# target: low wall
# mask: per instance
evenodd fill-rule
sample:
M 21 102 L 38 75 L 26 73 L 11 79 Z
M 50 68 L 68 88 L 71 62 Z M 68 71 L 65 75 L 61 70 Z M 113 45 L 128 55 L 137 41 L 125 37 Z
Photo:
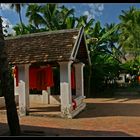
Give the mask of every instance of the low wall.
M 59 97 L 61 96 L 57 95 L 48 95 L 50 96 L 46 95 L 30 95 L 30 103 L 35 103 L 48 104 L 60 104 L 60 98 Z
M 30 95 L 30 103 L 35 103 L 48 104 L 48 103 L 53 104 L 60 104 L 60 100 L 59 95 L 52 95 L 54 96 L 50 95 L 50 97 L 49 101 L 47 96 L 39 95 Z M 5 106 L 5 102 L 4 97 L 0 97 L 0 108 L 6 107 Z M 15 95 L 15 99 L 17 105 L 18 103 L 18 95 Z
M 82 101 L 87 97 L 83 96 L 80 96 L 76 98 L 75 99 L 77 106 L 75 110 L 73 110 L 71 115 L 70 118 L 73 118 L 83 110 L 85 109 L 86 105 L 86 103 Z
M 0 97 L 0 108 L 6 107 L 5 106 L 5 102 L 4 97 Z M 18 103 L 18 95 L 15 95 L 15 99 L 17 105 Z

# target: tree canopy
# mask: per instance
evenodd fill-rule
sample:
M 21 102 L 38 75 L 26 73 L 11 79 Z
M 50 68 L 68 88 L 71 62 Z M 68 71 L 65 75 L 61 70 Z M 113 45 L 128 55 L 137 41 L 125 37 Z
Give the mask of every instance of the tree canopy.
M 28 4 L 27 9 L 25 15 L 28 19 L 28 23 L 26 25 L 22 22 L 16 24 L 13 29 L 14 29 L 17 35 L 28 34 L 38 32 L 66 29 L 84 27 L 87 45 L 90 52 L 91 62 L 91 66 L 89 71 L 87 70 L 91 74 L 85 74 L 90 76 L 88 81 L 92 81 L 88 84 L 97 86 L 104 82 L 106 79 L 115 80 L 118 76 L 122 69 L 127 69 L 125 70 L 129 72 L 135 70 L 135 67 L 128 68 L 126 65 L 130 64 L 127 59 L 132 55 L 136 59 L 130 61 L 133 63 L 139 62 L 139 54 L 140 46 L 139 42 L 140 38 L 140 27 L 139 23 L 140 19 L 140 10 L 130 6 L 129 10 L 122 10 L 122 12 L 119 16 L 120 22 L 119 24 L 112 23 L 108 23 L 103 27 L 101 26 L 101 22 L 96 20 L 92 18 L 89 19 L 87 15 L 76 16 L 74 9 L 70 9 L 63 5 L 55 4 Z M 100 81 L 94 83 L 93 81 Z M 24 5 L 20 5 L 20 9 L 21 7 Z M 18 5 L 14 5 L 15 7 Z M 16 11 L 19 12 L 20 10 Z

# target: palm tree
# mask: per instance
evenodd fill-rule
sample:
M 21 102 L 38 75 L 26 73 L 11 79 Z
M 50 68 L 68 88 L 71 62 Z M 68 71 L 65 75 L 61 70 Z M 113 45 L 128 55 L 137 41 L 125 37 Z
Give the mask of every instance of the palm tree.
M 43 5 L 37 4 L 30 4 L 27 9 L 26 15 L 29 19 L 30 24 L 25 27 L 25 33 L 30 33 L 32 32 L 56 30 L 72 28 L 77 28 L 84 27 L 86 38 L 87 43 L 90 51 L 90 53 L 92 64 L 90 68 L 88 84 L 89 86 L 93 68 L 95 66 L 95 59 L 102 60 L 105 58 L 104 63 L 108 65 L 113 62 L 117 64 L 116 60 L 119 60 L 120 54 L 120 50 L 119 46 L 118 49 L 115 43 L 116 43 L 118 39 L 118 26 L 113 24 L 109 25 L 106 26 L 108 27 L 102 28 L 100 22 L 96 22 L 93 26 L 94 20 L 95 19 L 92 19 L 88 20 L 88 16 L 85 16 L 75 17 L 74 13 L 74 9 L 69 9 L 64 6 L 58 7 L 58 5 L 56 4 L 41 4 Z M 20 25 L 15 28 L 17 31 L 17 33 L 20 32 Z M 41 25 L 43 27 L 41 31 L 40 29 Z M 96 61 L 96 62 L 100 62 L 98 61 Z
M 76 18 L 77 22 L 76 28 L 77 26 L 77 28 L 84 27 L 84 30 L 86 35 L 90 34 L 90 31 L 94 28 L 92 27 L 93 25 L 94 20 L 95 21 L 92 17 L 88 22 L 88 16 L 86 15 L 82 16 L 78 17 L 80 18 Z
M 131 8 L 127 11 L 123 11 L 122 9 L 122 13 L 119 17 L 119 18 L 121 21 L 119 25 L 120 29 L 120 45 L 124 51 L 125 52 L 131 54 L 136 58 L 139 54 L 138 52 L 140 51 L 140 42 L 139 44 L 140 36 L 140 24 L 139 26 L 140 20 L 140 10 L 139 10 L 134 7 L 129 7 Z
M 17 35 L 21 35 L 30 33 L 27 31 L 29 30 L 27 30 L 25 25 L 24 24 L 20 25 L 22 24 L 16 24 L 13 28 L 16 34 Z
M 91 19 L 88 23 L 82 16 L 79 21 L 78 18 L 75 17 L 74 13 L 74 9 L 69 9 L 64 6 L 58 7 L 58 4 L 29 4 L 27 8 L 26 15 L 29 19 L 29 25 L 33 24 L 31 25 L 37 28 L 33 31 L 35 32 L 44 31 L 57 30 L 64 29 L 68 29 L 75 28 L 75 27 L 79 28 L 84 25 L 81 23 L 83 22 L 82 19 L 83 18 L 85 27 L 85 31 L 87 32 L 87 30 L 91 25 L 93 23 L 93 19 Z M 26 30 L 25 24 L 24 26 L 22 23 L 22 26 L 21 25 L 17 24 L 14 28 L 19 36 L 19 34 L 23 34 L 24 34 L 24 31 L 23 31 L 23 33 L 21 31 L 21 26 L 24 29 L 22 30 Z M 79 22 L 81 22 L 80 24 L 76 24 Z
M 20 4 L 22 3 L 18 4 L 19 3 L 15 4 L 10 4 L 11 9 L 16 9 L 14 10 L 18 13 L 20 21 L 21 27 L 21 32 L 23 32 L 24 28 L 23 30 L 24 26 L 23 28 L 23 23 L 21 13 L 21 7 L 23 7 L 27 4 Z
M 89 26 L 87 34 L 87 42 L 90 52 L 91 63 L 92 63 L 89 74 L 90 76 L 89 81 L 88 79 L 89 84 L 88 85 L 90 86 L 90 82 L 92 77 L 94 77 L 94 79 L 92 79 L 92 82 L 97 80 L 98 78 L 100 79 L 99 83 L 101 83 L 102 80 L 103 82 L 104 77 L 107 76 L 111 77 L 111 74 L 116 73 L 113 69 L 114 66 L 119 64 L 120 63 L 119 58 L 121 54 L 119 48 L 116 44 L 118 41 L 118 26 L 113 24 L 109 25 L 107 25 L 107 27 L 102 28 L 100 23 L 98 20 L 93 27 Z M 100 65 L 100 60 L 103 63 L 101 64 Z M 96 82 L 93 84 L 97 85 Z M 93 72 L 94 70 L 94 74 L 92 74 Z M 107 68 L 111 67 L 110 68 L 110 69 Z M 105 74 L 109 73 L 108 74 L 108 75 Z M 91 87 L 93 87 L 92 85 Z M 88 88 L 90 89 L 92 88 Z M 88 93 L 90 93 L 89 91 Z
M 113 29 L 115 29 L 108 37 L 106 43 L 106 51 L 111 54 L 112 57 L 118 61 L 122 61 L 120 60 L 125 59 L 125 57 L 121 50 L 121 46 L 118 45 L 119 37 L 119 29 L 117 25 L 114 24 L 116 23 L 112 23 L 110 24 L 106 24 L 105 27 L 105 31 L 108 32 Z
M 64 29 L 70 29 L 75 27 L 76 23 L 76 17 L 74 15 L 74 11 L 75 13 L 74 9 L 69 9 L 64 6 L 60 7 L 60 9 L 59 15 L 61 15 L 58 17 L 61 17 L 60 20 L 61 23 L 59 23 L 61 28 Z
M 7 119 L 11 135 L 20 135 L 20 128 L 18 116 L 16 108 L 15 98 L 14 93 L 14 85 L 12 75 L 11 69 L 8 62 L 7 57 L 7 55 L 5 47 L 4 39 L 2 29 L 2 20 L 0 16 L 0 54 L 1 52 L 0 59 L 0 75 L 1 81 L 2 93 L 5 99 L 6 108 L 7 112 Z
M 16 35 L 20 35 L 34 33 L 47 31 L 47 29 L 45 28 L 41 28 L 37 29 L 36 26 L 35 26 L 31 24 L 25 25 L 23 24 L 21 28 L 21 24 L 16 24 L 13 28 L 16 34 Z M 22 29 L 23 26 L 23 31 Z
M 18 13 L 21 25 L 23 24 L 21 13 L 21 7 L 24 7 L 26 5 L 24 3 L 20 4 L 22 3 L 19 4 L 19 3 L 15 4 L 10 4 L 11 9 L 16 9 L 14 10 Z
M 26 13 L 26 17 L 30 18 L 29 19 L 29 23 L 33 24 L 31 23 L 33 23 L 37 29 L 39 29 L 39 25 L 44 24 L 45 21 L 44 20 L 41 14 L 41 8 L 42 6 L 38 4 L 32 4 L 28 5 Z
M 74 28 L 75 26 L 76 19 L 74 15 L 74 9 L 69 9 L 64 6 L 60 7 L 58 7 L 58 4 L 44 4 L 46 5 L 41 5 L 39 11 L 40 9 L 39 14 L 39 16 L 43 16 L 41 17 L 37 18 L 39 19 L 40 18 L 41 20 L 40 24 L 43 24 L 46 28 L 48 30 L 54 30 L 67 29 Z M 32 19 L 35 20 L 35 18 Z
M 45 4 L 47 5 L 43 5 L 41 9 L 41 14 L 43 15 L 44 23 L 44 24 L 48 30 L 57 30 L 61 29 L 60 24 L 62 24 L 63 20 L 62 22 L 62 18 L 61 15 L 58 9 L 58 4 Z

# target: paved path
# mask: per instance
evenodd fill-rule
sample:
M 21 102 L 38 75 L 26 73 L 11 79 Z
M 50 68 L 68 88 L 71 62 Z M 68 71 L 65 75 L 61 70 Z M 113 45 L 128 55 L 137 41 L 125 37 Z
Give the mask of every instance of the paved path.
M 138 97 L 134 98 L 130 97 L 121 98 L 117 97 L 118 98 L 93 98 L 95 99 L 89 98 L 84 101 L 88 104 L 87 105 L 86 109 L 75 118 L 73 119 L 65 119 L 53 117 L 48 117 L 30 116 L 22 117 L 21 116 L 20 121 L 22 131 L 27 134 L 25 135 L 52 136 L 140 136 L 140 97 L 138 100 Z M 0 114 L 0 135 L 7 135 L 8 128 L 5 114 Z

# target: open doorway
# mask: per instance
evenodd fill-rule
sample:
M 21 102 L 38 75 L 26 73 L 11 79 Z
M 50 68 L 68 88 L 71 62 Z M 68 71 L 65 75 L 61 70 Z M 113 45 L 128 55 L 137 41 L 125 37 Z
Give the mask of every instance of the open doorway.
M 60 96 L 60 79 L 59 68 L 58 66 L 54 66 L 52 67 L 53 73 L 53 81 L 54 85 L 51 87 L 47 87 L 47 89 L 46 90 L 40 89 L 30 89 L 30 110 L 29 114 L 32 115 L 39 116 L 56 117 L 60 117 L 61 113 L 61 109 Z

